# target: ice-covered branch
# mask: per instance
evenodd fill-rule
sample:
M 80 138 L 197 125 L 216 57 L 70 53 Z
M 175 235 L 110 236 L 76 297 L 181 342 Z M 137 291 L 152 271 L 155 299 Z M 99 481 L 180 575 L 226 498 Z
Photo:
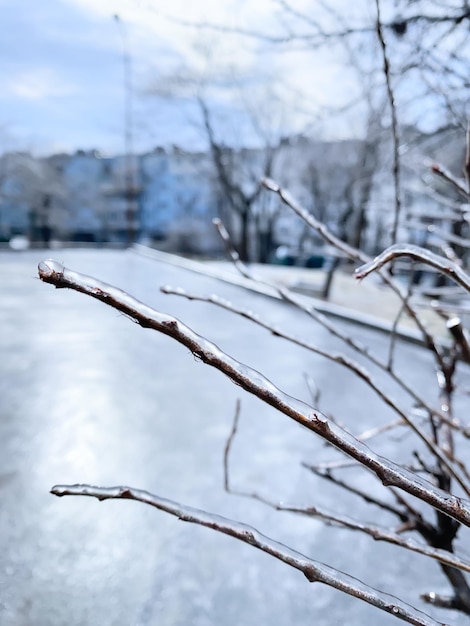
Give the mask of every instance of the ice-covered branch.
M 470 276 L 465 272 L 456 264 L 441 256 L 431 252 L 424 248 L 410 244 L 397 244 L 388 248 L 375 258 L 356 269 L 355 273 L 356 279 L 362 279 L 375 271 L 379 270 L 388 263 L 402 257 L 408 257 L 412 259 L 423 263 L 439 271 L 447 276 L 470 293 Z
M 105 488 L 81 484 L 83 485 L 55 485 L 50 492 L 59 497 L 67 495 L 95 497 L 101 501 L 109 499 L 125 499 L 138 501 L 150 505 L 183 521 L 203 526 L 235 538 L 272 556 L 303 573 L 310 582 L 320 582 L 366 602 L 410 624 L 422 626 L 438 626 L 438 622 L 395 597 L 375 589 L 355 578 L 320 562 L 314 560 L 264 535 L 251 526 L 241 523 L 155 495 L 145 491 L 123 486 Z
M 429 546 L 401 536 L 396 532 L 361 522 L 344 515 L 329 511 L 317 506 L 302 506 L 285 504 L 271 500 L 255 492 L 232 487 L 229 468 L 229 460 L 234 439 L 237 432 L 240 412 L 240 403 L 238 400 L 232 427 L 224 449 L 224 487 L 228 493 L 256 500 L 278 511 L 290 512 L 316 518 L 329 525 L 334 525 L 363 533 L 378 541 L 383 541 L 431 558 L 445 564 L 470 573 L 470 562 L 464 560 L 447 550 Z M 421 520 L 410 520 L 405 523 L 410 530 L 416 530 L 416 523 Z M 403 522 L 406 518 L 391 506 L 388 510 L 398 514 Z M 378 503 L 383 507 L 383 503 Z
M 186 347 L 203 362 L 216 368 L 248 392 L 254 394 L 263 401 L 318 435 L 376 474 L 384 485 L 397 487 L 414 496 L 465 525 L 470 527 L 470 501 L 447 493 L 403 467 L 377 454 L 342 428 L 305 403 L 286 394 L 260 373 L 223 352 L 218 346 L 201 336 L 172 316 L 156 311 L 123 291 L 89 276 L 69 270 L 59 263 L 50 260 L 39 263 L 39 275 L 42 280 L 59 288 L 70 288 L 95 298 L 124 313 L 144 328 L 151 328 L 171 337 Z
M 227 255 L 243 277 L 250 279 L 254 279 L 246 265 L 242 262 L 238 253 L 233 245 L 228 232 L 224 224 L 220 218 L 214 218 L 212 221 L 222 240 L 225 246 Z
M 436 560 L 442 563 L 462 570 L 470 573 L 470 562 L 461 559 L 452 553 L 442 549 L 431 547 L 408 538 L 401 537 L 398 533 L 382 528 L 354 520 L 348 516 L 330 512 L 316 506 L 302 506 L 285 504 L 272 502 L 255 494 L 244 494 L 266 504 L 279 511 L 291 512 L 311 517 L 317 518 L 328 524 L 334 525 L 363 533 L 371 537 L 377 541 L 383 541 Z M 245 495 L 237 490 L 237 495 Z
M 459 317 L 455 316 L 447 321 L 446 326 L 449 332 L 452 336 L 459 351 L 461 357 L 465 362 L 470 364 L 470 345 L 468 335 L 466 331 L 463 326 L 462 322 Z
M 431 167 L 432 172 L 444 180 L 449 183 L 460 193 L 466 198 L 468 199 L 469 196 L 469 192 L 464 180 L 458 179 L 445 168 L 441 164 L 434 163 Z
M 242 276 L 273 289 L 285 301 L 303 312 L 313 319 L 331 334 L 385 372 L 389 376 L 421 406 L 456 430 L 460 430 L 466 438 L 470 436 L 469 428 L 461 425 L 457 419 L 450 419 L 431 404 L 390 367 L 390 363 L 382 360 L 373 352 L 335 324 L 311 304 L 295 295 L 287 288 L 266 280 L 259 279 L 240 259 L 231 241 L 228 233 L 222 221 L 217 217 L 213 221 L 225 245 L 227 254 Z M 296 204 L 294 199 L 285 191 L 280 188 L 272 181 L 265 180 L 263 184 L 273 186 L 268 188 L 279 193 L 284 200 L 297 213 L 314 228 L 321 227 L 333 245 L 335 241 L 339 241 L 324 224 L 320 223 L 302 207 Z M 436 359 L 440 366 L 444 365 L 441 357 L 431 337 L 428 333 L 425 337 L 425 343 L 436 355 Z M 403 309 L 409 313 L 409 303 L 407 299 L 407 294 L 401 294 Z M 357 250 L 359 260 L 371 260 L 368 256 Z M 389 280 L 384 273 L 384 280 Z
M 319 234 L 320 234 L 325 241 L 334 247 L 351 260 L 365 264 L 369 263 L 371 260 L 369 256 L 359 249 L 351 246 L 340 239 L 331 232 L 326 225 L 319 221 L 314 216 L 295 200 L 291 194 L 277 183 L 271 179 L 266 178 L 261 181 L 267 189 L 277 194 L 284 203 L 294 211 L 302 220 Z M 400 286 L 385 272 L 380 272 L 381 278 L 387 285 L 401 300 L 404 304 L 406 312 L 414 322 L 422 335 L 426 347 L 431 350 L 435 356 L 438 365 L 441 370 L 444 366 L 443 357 L 431 334 L 427 331 L 420 318 L 409 302 L 405 302 L 406 296 Z
M 163 293 L 181 296 L 191 300 L 197 300 L 209 303 L 239 315 L 268 330 L 273 334 L 323 357 L 348 369 L 371 388 L 385 404 L 392 408 L 425 444 L 428 448 L 441 462 L 456 479 L 469 496 L 470 493 L 466 478 L 460 474 L 457 468 L 453 467 L 450 461 L 411 417 L 397 403 L 374 379 L 369 371 L 345 355 L 322 349 L 288 332 L 274 327 L 268 322 L 252 312 L 241 308 L 215 295 L 207 296 L 200 296 L 191 294 L 180 288 L 174 289 L 169 286 L 160 288 Z
M 326 242 L 333 246 L 347 258 L 355 261 L 366 262 L 369 257 L 364 253 L 358 249 L 351 246 L 336 236 L 331 231 L 325 224 L 318 220 L 309 212 L 296 201 L 289 191 L 280 187 L 280 185 L 272 179 L 265 178 L 261 181 L 265 188 L 277 194 L 284 203 L 288 206 L 314 230 L 319 233 Z
M 408 522 L 410 511 L 405 511 L 391 504 L 372 495 L 366 490 L 361 489 L 335 476 L 331 470 L 335 469 L 325 464 L 321 464 L 313 465 L 303 461 L 303 466 L 317 476 L 332 483 L 350 493 L 358 497 L 368 504 L 375 506 L 394 515 L 403 522 Z M 413 522 L 416 521 L 414 514 L 413 516 Z M 399 504 L 403 506 L 403 501 Z M 433 528 L 429 526 L 430 531 Z

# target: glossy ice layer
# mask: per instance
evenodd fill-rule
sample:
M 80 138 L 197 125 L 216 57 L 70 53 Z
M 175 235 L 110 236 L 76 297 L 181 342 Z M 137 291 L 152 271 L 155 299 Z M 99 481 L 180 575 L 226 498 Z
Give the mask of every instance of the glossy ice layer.
M 48 260 L 41 261 L 38 266 L 38 271 L 40 278 L 44 279 L 49 277 L 55 274 L 60 274 L 63 272 L 64 268 L 62 264 L 52 259 L 46 259 Z

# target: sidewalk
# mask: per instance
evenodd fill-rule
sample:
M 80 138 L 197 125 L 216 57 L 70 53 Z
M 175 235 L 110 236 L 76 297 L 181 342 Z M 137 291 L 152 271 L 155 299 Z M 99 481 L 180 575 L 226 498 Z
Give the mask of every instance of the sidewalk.
M 381 282 L 380 277 L 373 275 L 359 282 L 347 269 L 338 269 L 335 273 L 328 301 L 319 298 L 326 278 L 325 270 L 258 264 L 250 264 L 249 268 L 253 276 L 260 279 L 260 283 L 244 278 L 230 261 L 195 261 L 135 244 L 134 249 L 137 253 L 181 266 L 188 270 L 209 275 L 273 297 L 277 296 L 276 290 L 266 284 L 286 287 L 303 296 L 315 305 L 318 310 L 334 317 L 348 320 L 386 332 L 390 331 L 401 308 L 401 299 Z M 440 340 L 444 341 L 449 338 L 444 321 L 431 308 L 429 299 L 413 297 L 411 303 L 417 305 L 420 318 L 427 329 Z M 420 342 L 422 336 L 413 320 L 404 314 L 399 321 L 398 330 L 404 337 L 415 342 Z
M 350 318 L 362 324 L 379 327 L 387 332 L 394 323 L 402 305 L 400 298 L 375 275 L 359 281 L 346 269 L 338 269 L 334 275 L 328 302 L 319 298 L 327 275 L 324 270 L 271 265 L 251 264 L 250 269 L 254 276 L 273 284 L 288 288 L 295 292 L 313 298 L 319 310 L 341 317 Z M 431 309 L 430 301 L 414 296 L 410 302 L 417 306 L 420 318 L 428 330 L 442 340 L 449 339 L 444 320 Z M 398 327 L 399 331 L 417 340 L 420 336 L 415 323 L 410 317 L 404 314 L 401 318 Z M 230 262 L 217 261 L 204 263 L 210 267 L 234 275 L 238 274 L 236 269 Z

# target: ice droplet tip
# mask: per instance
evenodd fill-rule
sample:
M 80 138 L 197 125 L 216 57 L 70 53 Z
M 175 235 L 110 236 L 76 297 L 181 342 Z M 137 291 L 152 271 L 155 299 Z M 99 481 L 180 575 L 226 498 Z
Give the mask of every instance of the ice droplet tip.
M 49 278 L 55 274 L 62 274 L 64 270 L 64 266 L 60 263 L 51 259 L 46 260 L 42 261 L 38 264 L 38 272 L 39 276 L 42 280 Z

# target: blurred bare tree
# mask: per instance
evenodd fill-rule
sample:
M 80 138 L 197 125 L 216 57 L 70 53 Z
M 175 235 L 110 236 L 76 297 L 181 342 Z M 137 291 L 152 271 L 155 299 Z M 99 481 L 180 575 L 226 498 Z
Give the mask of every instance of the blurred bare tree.
M 66 216 L 65 187 L 64 182 L 52 159 L 35 159 L 29 153 L 13 152 L 4 154 L 0 159 L 0 204 L 2 211 L 8 212 L 10 216 L 8 220 L 9 230 L 16 225 L 19 232 L 28 232 L 31 241 L 40 241 L 47 244 L 54 234 L 54 230 L 62 227 Z M 3 236 L 8 238 L 16 232 L 4 232 Z

